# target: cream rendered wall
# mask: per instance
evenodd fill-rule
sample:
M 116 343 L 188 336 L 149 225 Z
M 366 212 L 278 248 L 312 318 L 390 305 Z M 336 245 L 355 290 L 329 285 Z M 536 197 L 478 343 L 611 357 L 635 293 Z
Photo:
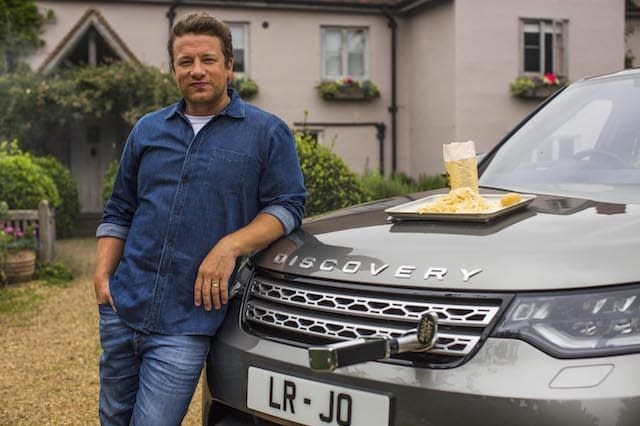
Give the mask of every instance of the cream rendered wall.
M 400 49 L 399 62 L 400 72 L 398 81 L 400 94 L 399 101 L 399 170 L 416 177 L 423 173 L 432 174 L 443 172 L 442 145 L 453 141 L 455 137 L 455 111 L 456 107 L 455 88 L 458 83 L 455 78 L 455 27 L 453 2 L 448 2 L 413 13 L 407 17 L 400 27 L 400 39 L 398 44 Z
M 535 107 L 537 101 L 525 101 L 510 96 L 509 84 L 518 74 L 521 51 L 519 45 L 519 18 L 568 19 L 567 67 L 569 80 L 574 81 L 586 76 L 615 71 L 623 69 L 624 49 L 624 0 L 535 0 L 485 0 L 481 2 L 474 0 L 455 0 L 456 52 L 455 77 L 456 83 L 456 123 L 455 138 L 459 140 L 475 139 L 478 152 L 488 151 L 521 119 Z
M 205 11 L 227 22 L 249 23 L 249 74 L 259 85 L 259 94 L 251 102 L 281 117 L 292 127 L 294 122 L 304 122 L 304 111 L 309 111 L 308 122 L 385 122 L 389 127 L 388 101 L 390 97 L 390 34 L 386 19 L 379 15 L 347 14 L 324 14 L 294 11 L 235 8 L 193 7 L 178 7 L 176 20 L 182 16 L 195 11 Z M 105 18 L 141 62 L 157 66 L 168 71 L 169 67 L 166 46 L 168 35 L 167 5 L 153 5 L 110 4 L 103 2 L 56 2 L 38 1 L 39 7 L 53 9 L 57 17 L 56 22 L 46 27 L 43 35 L 46 41 L 45 48 L 32 58 L 32 66 L 35 70 L 86 11 L 92 7 L 100 11 Z M 379 86 L 382 97 L 371 102 L 326 102 L 321 99 L 314 87 L 321 79 L 321 48 L 320 29 L 322 25 L 360 26 L 369 28 L 369 62 L 370 78 Z M 322 138 L 356 172 L 377 168 L 380 160 L 375 127 L 326 127 Z M 389 151 L 390 137 L 387 130 L 386 144 Z M 269 27 L 262 27 L 265 21 Z

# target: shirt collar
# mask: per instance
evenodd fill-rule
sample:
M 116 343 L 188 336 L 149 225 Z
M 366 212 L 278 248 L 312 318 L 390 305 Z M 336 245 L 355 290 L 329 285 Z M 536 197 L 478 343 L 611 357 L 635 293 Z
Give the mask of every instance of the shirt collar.
M 234 89 L 228 86 L 227 91 L 231 101 L 226 106 L 218 115 L 228 115 L 231 117 L 240 119 L 245 118 L 246 114 L 245 109 L 246 104 Z M 180 101 L 172 105 L 167 109 L 167 113 L 165 117 L 166 120 L 170 119 L 176 115 L 182 115 L 185 107 L 185 100 L 181 99 Z

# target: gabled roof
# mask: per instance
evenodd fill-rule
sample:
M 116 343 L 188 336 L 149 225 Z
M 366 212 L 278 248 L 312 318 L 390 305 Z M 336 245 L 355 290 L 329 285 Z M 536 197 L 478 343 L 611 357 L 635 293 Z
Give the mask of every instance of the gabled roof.
M 140 62 L 103 16 L 97 9 L 89 8 L 83 15 L 74 26 L 57 45 L 51 53 L 38 68 L 37 72 L 46 74 L 56 68 L 67 56 L 75 46 L 78 41 L 84 36 L 91 27 L 93 27 L 121 59 L 130 61 L 140 65 Z

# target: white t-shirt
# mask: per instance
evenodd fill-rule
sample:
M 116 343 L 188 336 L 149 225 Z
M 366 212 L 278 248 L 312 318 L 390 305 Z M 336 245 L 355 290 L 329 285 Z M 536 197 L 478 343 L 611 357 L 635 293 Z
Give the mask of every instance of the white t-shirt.
M 198 133 L 206 123 L 210 121 L 214 116 L 215 115 L 201 116 L 197 116 L 186 114 L 185 115 L 190 122 L 192 126 L 194 133 L 195 137 Z

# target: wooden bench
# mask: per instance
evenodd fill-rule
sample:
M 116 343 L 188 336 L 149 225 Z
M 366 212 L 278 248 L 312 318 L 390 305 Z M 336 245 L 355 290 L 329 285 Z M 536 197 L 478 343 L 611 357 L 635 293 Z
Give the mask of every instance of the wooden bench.
M 38 256 L 41 261 L 49 261 L 53 259 L 55 240 L 55 215 L 54 210 L 50 208 L 47 200 L 42 200 L 37 210 L 9 210 L 7 218 L 4 220 L 5 226 L 10 226 L 24 230 L 31 226 L 38 225 L 38 233 L 39 237 L 38 246 L 39 251 Z

